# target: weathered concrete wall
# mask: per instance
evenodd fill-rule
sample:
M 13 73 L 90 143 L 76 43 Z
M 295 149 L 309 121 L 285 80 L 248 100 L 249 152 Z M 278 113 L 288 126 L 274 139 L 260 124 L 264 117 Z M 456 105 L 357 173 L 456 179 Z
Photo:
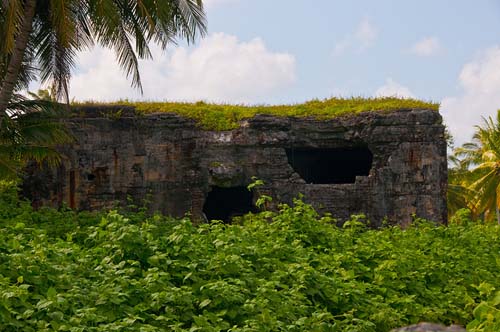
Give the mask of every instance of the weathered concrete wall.
M 321 212 L 330 212 L 342 222 L 352 214 L 365 213 L 376 226 L 385 218 L 394 223 L 408 224 L 415 215 L 439 222 L 446 222 L 446 203 L 445 198 L 447 178 L 446 145 L 441 117 L 436 111 L 422 110 L 403 110 L 387 113 L 373 112 L 347 116 L 329 120 L 260 116 L 244 121 L 239 129 L 222 132 L 200 130 L 193 121 L 173 114 L 155 114 L 137 117 L 131 109 L 123 109 L 119 117 L 112 114 L 118 109 L 108 107 L 77 110 L 78 116 L 66 121 L 77 141 L 62 148 L 65 159 L 58 169 L 31 176 L 26 182 L 25 189 L 35 202 L 57 206 L 63 203 L 78 209 L 94 209 L 107 208 L 129 196 L 138 201 L 151 192 L 152 209 L 176 216 L 181 216 L 188 212 L 200 218 L 205 200 L 212 186 L 241 186 L 249 184 L 253 175 L 261 179 L 267 184 L 260 190 L 274 197 L 274 201 L 289 202 L 300 193 Z M 308 184 L 295 172 L 288 162 L 285 148 L 345 148 L 365 145 L 373 154 L 373 162 L 368 176 L 358 176 L 353 184 Z

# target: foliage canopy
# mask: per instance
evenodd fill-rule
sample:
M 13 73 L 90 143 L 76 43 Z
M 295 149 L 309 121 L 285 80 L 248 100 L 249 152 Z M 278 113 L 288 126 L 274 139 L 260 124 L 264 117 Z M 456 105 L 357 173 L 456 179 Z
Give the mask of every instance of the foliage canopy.
M 478 224 L 437 226 L 418 219 L 408 230 L 392 227 L 379 230 L 367 229 L 358 215 L 341 228 L 335 227 L 329 217 L 320 218 L 311 207 L 297 200 L 293 207 L 283 205 L 279 212 L 265 212 L 244 217 L 239 224 L 227 225 L 215 222 L 194 227 L 187 219 L 175 220 L 159 216 L 146 217 L 140 212 L 123 215 L 116 212 L 91 214 L 45 209 L 33 211 L 28 203 L 17 200 L 13 187 L 4 185 L 0 193 L 0 329 L 12 331 L 321 331 L 386 332 L 391 328 L 421 321 L 468 324 L 472 332 L 493 331 L 499 320 L 497 291 L 500 284 L 498 252 L 500 231 L 499 226 Z

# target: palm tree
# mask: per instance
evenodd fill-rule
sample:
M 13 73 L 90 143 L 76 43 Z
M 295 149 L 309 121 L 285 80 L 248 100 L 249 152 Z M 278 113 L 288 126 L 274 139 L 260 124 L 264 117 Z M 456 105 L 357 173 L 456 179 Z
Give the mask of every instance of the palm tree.
M 204 35 L 206 31 L 205 16 L 201 0 L 26 0 L 1 0 L 0 5 L 0 107 L 0 149 L 8 150 L 10 153 L 0 153 L 0 162 L 8 163 L 2 159 L 5 155 L 11 155 L 15 145 L 16 156 L 34 149 L 21 149 L 22 144 L 43 143 L 32 137 L 20 138 L 25 133 L 23 120 L 38 117 L 42 124 L 41 114 L 48 110 L 46 102 L 28 100 L 17 93 L 38 76 L 43 84 L 51 85 L 51 94 L 57 100 L 69 103 L 68 85 L 78 52 L 92 47 L 97 44 L 114 50 L 119 64 L 128 77 L 132 77 L 132 86 L 142 89 L 141 81 L 138 65 L 138 58 L 152 58 L 149 46 L 152 42 L 160 45 L 164 49 L 179 38 L 184 39 L 189 43 L 193 42 L 198 34 Z M 53 112 L 48 112 L 44 119 L 53 119 Z M 60 142 L 56 138 L 53 142 L 45 141 L 46 146 Z M 44 139 L 55 138 L 46 134 Z
M 163 49 L 179 37 L 193 42 L 198 33 L 204 34 L 206 30 L 202 0 L 33 0 L 2 0 L 0 4 L 0 34 L 2 42 L 0 56 L 0 78 L 2 79 L 0 87 L 0 113 L 3 113 L 16 88 L 24 86 L 32 80 L 35 73 L 39 73 L 42 83 L 51 83 L 55 97 L 68 101 L 68 85 L 77 52 L 92 47 L 95 43 L 113 49 L 116 53 L 118 62 L 127 75 L 132 77 L 132 85 L 142 90 L 140 75 L 138 68 L 138 58 L 152 58 L 149 47 L 150 41 L 159 44 Z
M 468 186 L 466 188 L 472 192 L 473 202 L 473 210 L 479 213 L 484 213 L 486 218 L 490 218 L 495 214 L 497 222 L 500 224 L 500 111 L 498 109 L 496 119 L 489 117 L 487 119 L 483 118 L 484 122 L 482 126 L 476 126 L 476 131 L 473 137 L 473 142 L 465 144 L 456 150 L 456 156 L 460 158 L 463 170 L 467 170 Z

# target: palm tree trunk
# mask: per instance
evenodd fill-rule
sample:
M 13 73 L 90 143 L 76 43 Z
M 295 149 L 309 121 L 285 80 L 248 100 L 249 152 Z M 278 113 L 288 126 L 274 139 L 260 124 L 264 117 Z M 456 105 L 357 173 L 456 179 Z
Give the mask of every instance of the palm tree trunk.
M 500 212 L 499 207 L 496 203 L 495 206 L 497 220 L 497 224 L 499 224 L 500 226 Z
M 36 4 L 36 0 L 26 0 L 24 7 L 24 14 L 18 34 L 16 36 L 15 44 L 8 65 L 6 74 L 3 80 L 0 84 L 0 125 L 2 119 L 5 115 L 5 111 L 14 91 L 15 86 L 24 57 L 30 34 L 32 30 L 32 27 Z

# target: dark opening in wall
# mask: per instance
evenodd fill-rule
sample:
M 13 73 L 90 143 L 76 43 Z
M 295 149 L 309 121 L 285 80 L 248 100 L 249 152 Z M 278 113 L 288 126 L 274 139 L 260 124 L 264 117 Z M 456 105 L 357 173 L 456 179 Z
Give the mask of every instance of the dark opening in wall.
M 208 220 L 221 220 L 225 222 L 230 222 L 233 217 L 243 215 L 249 212 L 258 212 L 253 202 L 253 194 L 244 186 L 226 188 L 214 186 L 210 192 L 209 192 L 203 208 L 203 211 Z
M 286 149 L 289 164 L 307 183 L 320 184 L 331 184 L 354 183 L 356 176 L 368 176 L 371 168 L 373 156 L 370 150 L 366 147 L 353 147 L 349 148 L 294 148 Z

